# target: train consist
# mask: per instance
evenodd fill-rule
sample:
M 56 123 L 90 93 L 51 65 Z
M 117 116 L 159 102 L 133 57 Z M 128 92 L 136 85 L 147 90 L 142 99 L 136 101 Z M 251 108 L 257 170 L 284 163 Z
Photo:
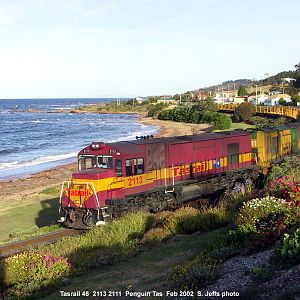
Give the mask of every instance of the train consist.
M 232 187 L 237 180 L 256 179 L 259 173 L 264 174 L 273 163 L 279 163 L 285 155 L 295 153 L 300 149 L 300 125 L 295 124 L 277 128 L 256 130 L 251 132 L 239 130 L 226 132 L 197 135 L 151 139 L 143 137 L 133 141 L 125 141 L 110 143 L 94 142 L 80 151 L 78 155 L 78 171 L 73 173 L 71 181 L 63 182 L 60 199 L 60 221 L 66 226 L 72 228 L 86 228 L 96 225 L 104 224 L 112 218 L 127 212 L 142 208 L 152 212 L 156 212 L 199 197 L 204 197 L 220 190 Z

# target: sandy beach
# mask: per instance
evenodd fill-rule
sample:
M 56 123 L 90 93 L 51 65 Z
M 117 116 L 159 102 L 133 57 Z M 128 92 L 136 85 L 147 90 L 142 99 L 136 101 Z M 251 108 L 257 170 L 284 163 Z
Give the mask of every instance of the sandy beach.
M 18 202 L 26 197 L 40 192 L 48 187 L 56 186 L 62 183 L 62 182 L 71 178 L 71 174 L 78 168 L 76 162 L 71 164 L 65 164 L 52 169 L 40 172 L 25 178 L 3 181 L 0 182 L 1 198 L 0 198 L 3 203 L 8 201 L 12 204 Z M 197 134 L 203 133 L 205 129 L 209 128 L 210 126 L 206 124 L 191 124 L 168 121 L 163 121 L 141 116 L 137 119 L 145 125 L 158 126 L 159 130 L 155 137 L 162 137 L 186 135 Z

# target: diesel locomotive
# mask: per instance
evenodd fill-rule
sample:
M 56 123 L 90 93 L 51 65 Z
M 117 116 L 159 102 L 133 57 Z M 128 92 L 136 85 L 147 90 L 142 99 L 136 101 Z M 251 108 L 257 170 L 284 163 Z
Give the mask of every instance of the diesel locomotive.
M 137 209 L 145 209 L 151 212 L 157 212 L 164 209 L 176 206 L 180 203 L 192 200 L 197 197 L 205 197 L 220 190 L 232 187 L 237 180 L 256 179 L 259 173 L 263 174 L 275 163 L 280 162 L 285 155 L 298 152 L 300 148 L 300 126 L 296 124 L 273 129 L 263 129 L 250 132 L 241 130 L 185 136 L 148 139 L 146 137 L 131 141 L 123 141 L 111 143 L 95 142 L 81 150 L 78 154 L 78 171 L 72 174 L 72 180 L 63 182 L 60 197 L 60 222 L 70 228 L 88 228 L 95 225 L 104 224 L 112 218 Z

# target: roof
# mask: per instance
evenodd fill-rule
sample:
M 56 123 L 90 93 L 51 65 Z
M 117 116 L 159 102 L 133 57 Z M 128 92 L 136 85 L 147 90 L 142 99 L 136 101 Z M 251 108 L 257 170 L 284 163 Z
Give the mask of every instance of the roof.
M 143 139 L 128 141 L 124 141 L 111 143 L 107 143 L 106 145 L 113 148 L 117 150 L 121 153 L 124 154 L 139 153 L 139 149 L 142 152 L 145 145 L 151 144 L 162 143 L 172 144 L 185 143 L 201 141 L 222 139 L 228 137 L 248 135 L 250 134 L 246 131 L 236 129 L 238 130 L 215 133 L 206 133 L 198 135 L 189 135 L 174 137 L 166 137 L 150 139 Z
M 280 98 L 290 98 L 291 96 L 287 94 L 279 94 L 275 95 L 269 96 L 270 99 L 274 99 L 279 97 Z
M 289 129 L 299 127 L 300 125 L 300 123 L 295 123 L 291 124 L 285 124 L 280 126 L 264 127 L 257 129 L 257 131 L 268 132 L 280 131 Z

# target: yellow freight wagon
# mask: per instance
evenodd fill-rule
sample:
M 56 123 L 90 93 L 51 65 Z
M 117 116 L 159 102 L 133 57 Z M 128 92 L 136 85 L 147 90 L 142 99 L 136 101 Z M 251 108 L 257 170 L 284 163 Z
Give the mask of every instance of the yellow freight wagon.
M 296 124 L 285 125 L 274 128 L 262 128 L 252 132 L 251 134 L 252 138 L 252 152 L 259 166 L 265 171 L 272 166 L 272 164 L 281 162 L 285 156 L 299 152 L 300 148 L 300 123 L 294 123 Z

